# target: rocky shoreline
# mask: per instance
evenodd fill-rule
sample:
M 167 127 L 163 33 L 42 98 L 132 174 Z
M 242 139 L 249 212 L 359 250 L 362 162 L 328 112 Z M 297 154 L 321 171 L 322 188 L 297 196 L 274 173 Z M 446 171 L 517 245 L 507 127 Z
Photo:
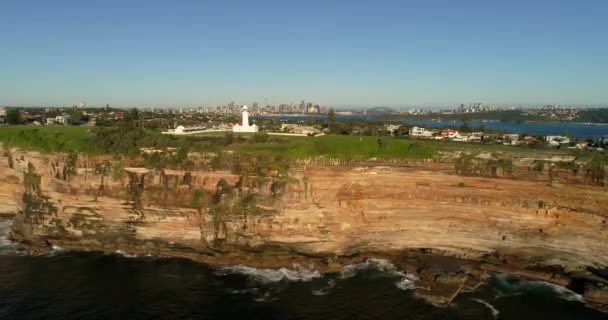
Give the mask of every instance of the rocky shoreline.
M 447 307 L 462 292 L 474 292 L 487 282 L 492 274 L 505 274 L 530 281 L 538 281 L 559 286 L 578 294 L 585 300 L 587 306 L 608 313 L 608 281 L 605 270 L 588 270 L 569 272 L 558 266 L 529 268 L 525 266 L 502 263 L 492 263 L 486 260 L 469 260 L 456 258 L 421 250 L 407 250 L 399 252 L 358 254 L 351 256 L 304 256 L 268 249 L 241 251 L 235 248 L 203 253 L 192 253 L 169 250 L 150 251 L 138 246 L 112 246 L 98 247 L 75 245 L 63 241 L 60 246 L 47 241 L 43 245 L 31 243 L 22 239 L 11 239 L 18 242 L 17 250 L 35 255 L 46 254 L 55 250 L 91 251 L 107 254 L 114 254 L 118 253 L 127 257 L 138 257 L 151 256 L 163 258 L 184 258 L 218 268 L 230 267 L 238 265 L 261 269 L 284 269 L 296 271 L 317 272 L 324 274 L 338 273 L 348 266 L 365 263 L 370 260 L 379 259 L 392 263 L 396 269 L 404 271 L 412 282 L 412 288 L 416 296 L 438 307 Z M 509 258 L 502 257 L 503 261 Z

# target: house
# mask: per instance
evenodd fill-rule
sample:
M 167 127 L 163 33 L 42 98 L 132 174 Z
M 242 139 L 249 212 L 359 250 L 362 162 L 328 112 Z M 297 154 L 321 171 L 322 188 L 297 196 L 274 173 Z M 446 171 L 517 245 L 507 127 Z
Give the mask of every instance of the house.
M 395 125 L 391 124 L 386 126 L 386 130 L 390 132 L 391 135 L 394 135 L 394 132 L 399 130 L 400 126 L 399 125 Z
M 451 138 L 449 139 L 455 138 L 459 136 L 459 132 L 457 130 L 449 129 L 445 129 L 447 130 L 443 130 L 440 132 L 440 136 L 443 138 Z
M 503 144 L 506 145 L 515 145 L 519 144 L 519 140 L 520 136 L 519 134 L 504 134 L 502 137 Z
M 532 136 L 525 136 L 523 139 L 523 143 L 527 145 L 533 145 L 538 143 L 539 141 L 538 139 Z
M 61 115 L 53 118 L 46 118 L 46 125 L 60 124 L 61 125 L 68 125 L 69 123 L 69 116 L 65 115 Z
M 483 138 L 484 137 L 483 132 L 472 132 L 468 137 L 468 142 L 481 142 Z
M 567 144 L 571 142 L 569 137 L 563 136 L 546 136 L 546 141 L 550 143 L 553 141 L 557 142 L 561 144 Z
M 320 132 L 319 130 L 312 126 L 308 126 L 296 124 L 282 124 L 281 127 L 280 131 L 284 132 L 288 132 L 298 134 L 316 134 Z
M 560 147 L 560 143 L 558 141 L 552 140 L 550 141 L 549 142 L 549 146 L 554 147 Z
M 601 147 L 607 147 L 608 145 L 608 135 L 604 135 L 603 137 L 598 140 L 598 145 Z
M 431 131 L 426 130 L 425 128 L 417 127 L 412 127 L 409 132 L 409 135 L 413 137 L 425 138 L 429 138 L 433 136 L 433 132 Z

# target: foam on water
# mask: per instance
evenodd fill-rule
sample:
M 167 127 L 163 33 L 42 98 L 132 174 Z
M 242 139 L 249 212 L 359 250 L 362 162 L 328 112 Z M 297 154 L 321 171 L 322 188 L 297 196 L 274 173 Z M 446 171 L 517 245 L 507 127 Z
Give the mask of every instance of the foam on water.
M 331 289 L 335 286 L 335 282 L 333 279 L 329 279 L 326 286 L 320 289 L 311 291 L 313 292 L 311 293 L 316 296 L 323 296 L 329 293 Z
M 126 258 L 136 258 L 139 256 L 135 254 L 130 254 L 125 252 L 121 250 L 116 250 L 114 253 L 118 255 L 122 256 Z
M 257 282 L 264 283 L 274 283 L 282 281 L 310 281 L 315 278 L 320 278 L 321 276 L 320 272 L 300 269 L 292 270 L 286 268 L 274 269 L 260 269 L 239 265 L 226 267 L 217 270 L 215 274 L 220 276 L 230 274 L 242 274 Z
M 377 271 L 391 275 L 400 276 L 405 276 L 405 273 L 397 269 L 396 266 L 387 260 L 375 258 L 370 258 L 364 262 L 356 264 L 350 265 L 345 266 L 342 270 L 340 276 L 343 280 L 354 276 L 358 273 L 362 271 L 369 270 L 373 270 Z
M 259 302 L 269 302 L 278 300 L 278 297 L 272 295 L 270 292 L 266 291 L 261 295 L 255 298 L 254 301 Z
M 255 287 L 253 288 L 236 289 L 232 289 L 228 291 L 229 293 L 234 294 L 251 294 L 259 292 L 259 289 Z
M 568 289 L 565 287 L 550 283 L 542 282 L 538 282 L 539 285 L 543 285 L 549 287 L 555 292 L 557 293 L 559 297 L 565 300 L 572 301 L 584 302 L 585 301 L 583 296 L 573 291 Z
M 51 257 L 59 255 L 67 252 L 68 251 L 64 248 L 56 245 L 51 245 L 51 250 L 45 255 Z
M 395 284 L 400 290 L 412 290 L 415 286 L 415 282 L 417 279 L 414 275 L 408 274 L 400 270 L 393 264 L 387 260 L 375 258 L 371 258 L 362 263 L 352 265 L 348 265 L 344 267 L 340 275 L 340 279 L 347 279 L 352 277 L 361 272 L 373 270 L 380 272 L 380 275 L 401 278 Z
M 477 302 L 483 305 L 488 308 L 491 312 L 494 319 L 498 319 L 498 316 L 500 312 L 491 304 L 484 300 L 475 298 L 474 297 L 473 301 Z
M 544 290 L 551 290 L 560 298 L 569 301 L 584 302 L 583 296 L 572 291 L 565 287 L 558 285 L 542 281 L 527 281 L 519 279 L 503 274 L 495 274 L 494 278 L 497 284 L 496 289 L 497 293 L 496 298 L 519 295 L 527 291 Z

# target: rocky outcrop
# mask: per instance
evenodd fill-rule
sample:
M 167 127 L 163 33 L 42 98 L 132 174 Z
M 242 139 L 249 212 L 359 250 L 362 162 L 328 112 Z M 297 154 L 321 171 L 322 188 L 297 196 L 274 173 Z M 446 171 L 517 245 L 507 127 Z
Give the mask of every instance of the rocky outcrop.
M 11 164 L 0 158 L 0 212 L 15 211 L 12 237 L 30 251 L 43 250 L 50 244 L 69 248 L 184 257 L 212 264 L 242 264 L 267 267 L 291 266 L 296 263 L 303 267 L 331 271 L 345 263 L 371 256 L 385 256 L 399 263 L 426 283 L 417 293 L 438 303 L 449 303 L 458 292 L 474 288 L 483 282 L 486 272 L 500 271 L 564 285 L 576 285 L 592 302 L 607 303 L 602 277 L 582 277 L 579 273 L 608 266 L 608 193 L 605 188 L 589 185 L 539 181 L 463 176 L 448 172 L 441 163 L 441 170 L 433 170 L 433 163 L 404 166 L 351 167 L 337 166 L 295 166 L 287 174 L 271 171 L 266 176 L 246 176 L 214 171 L 151 170 L 102 157 L 81 157 L 75 160 L 68 155 L 44 155 L 13 150 Z M 450 263 L 431 260 L 438 256 L 451 257 Z M 451 270 L 449 264 L 460 266 Z

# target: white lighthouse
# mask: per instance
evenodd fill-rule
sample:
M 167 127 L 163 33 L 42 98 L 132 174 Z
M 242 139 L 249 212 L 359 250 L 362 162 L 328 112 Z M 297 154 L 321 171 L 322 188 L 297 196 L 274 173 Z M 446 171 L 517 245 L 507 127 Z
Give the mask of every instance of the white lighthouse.
M 243 106 L 242 119 L 242 125 L 236 124 L 233 128 L 233 132 L 238 132 L 251 133 L 258 132 L 258 128 L 257 125 L 253 124 L 254 125 L 249 125 L 249 117 L 247 109 L 247 106 Z

